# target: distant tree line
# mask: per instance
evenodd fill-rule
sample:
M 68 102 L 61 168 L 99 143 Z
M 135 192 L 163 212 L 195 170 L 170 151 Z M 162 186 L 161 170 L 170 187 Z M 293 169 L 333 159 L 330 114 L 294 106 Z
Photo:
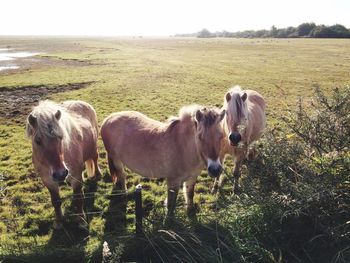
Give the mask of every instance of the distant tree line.
M 188 37 L 209 38 L 221 37 L 234 38 L 350 38 L 350 30 L 343 25 L 337 24 L 330 26 L 321 25 L 317 25 L 314 23 L 303 23 L 296 27 L 278 28 L 272 26 L 270 30 L 248 30 L 236 32 L 221 31 L 214 32 L 204 29 L 196 33 L 186 34 L 178 34 L 174 36 Z

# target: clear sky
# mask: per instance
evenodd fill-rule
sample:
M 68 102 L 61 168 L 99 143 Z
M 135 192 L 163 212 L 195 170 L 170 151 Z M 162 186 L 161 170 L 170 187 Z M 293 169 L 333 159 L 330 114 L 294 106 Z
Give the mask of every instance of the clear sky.
M 320 24 L 332 25 L 338 22 L 350 28 L 350 0 L 217 0 L 171 0 L 85 0 L 1 0 L 0 5 L 0 35 L 120 35 L 168 36 L 178 33 L 193 33 L 205 28 L 211 31 L 219 31 L 226 30 L 231 32 L 249 29 L 268 29 L 273 25 L 279 27 L 296 26 L 304 22 L 313 22 Z

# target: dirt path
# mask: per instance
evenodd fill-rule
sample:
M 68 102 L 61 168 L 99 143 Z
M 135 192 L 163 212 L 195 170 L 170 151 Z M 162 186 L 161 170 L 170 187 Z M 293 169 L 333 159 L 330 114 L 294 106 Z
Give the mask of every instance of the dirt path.
M 0 119 L 6 119 L 11 122 L 22 122 L 25 117 L 30 111 L 33 106 L 40 100 L 47 99 L 49 95 L 62 92 L 81 89 L 86 87 L 93 82 L 83 82 L 81 83 L 71 83 L 66 85 L 50 86 L 36 85 L 38 86 L 24 86 L 10 89 L 6 87 L 0 87 Z

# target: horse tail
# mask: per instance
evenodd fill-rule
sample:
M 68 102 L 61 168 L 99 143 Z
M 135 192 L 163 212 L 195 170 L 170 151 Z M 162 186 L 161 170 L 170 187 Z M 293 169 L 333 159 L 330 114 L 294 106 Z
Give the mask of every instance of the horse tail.
M 95 176 L 95 172 L 96 166 L 95 168 L 94 161 L 92 159 L 88 159 L 90 160 L 85 161 L 86 169 L 88 177 L 93 177 Z
M 113 160 L 109 157 L 108 158 L 108 164 L 110 172 L 110 175 L 114 184 L 115 183 L 117 182 L 117 175 L 118 171 L 115 165 L 114 164 Z

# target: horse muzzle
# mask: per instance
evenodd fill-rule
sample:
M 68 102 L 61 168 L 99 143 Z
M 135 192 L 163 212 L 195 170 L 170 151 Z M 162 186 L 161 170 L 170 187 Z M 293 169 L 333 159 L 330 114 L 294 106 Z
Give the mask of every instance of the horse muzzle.
M 53 172 L 52 177 L 53 175 L 53 180 L 57 182 L 64 182 L 68 174 L 68 172 L 69 172 L 67 168 L 63 168 L 65 169 L 62 169 L 58 171 Z
M 241 141 L 241 137 L 240 133 L 236 132 L 234 132 L 230 134 L 229 137 L 230 142 L 231 146 L 237 146 L 240 141 Z
M 220 176 L 220 173 L 221 175 L 223 169 L 221 165 L 212 165 L 208 167 L 208 173 L 210 177 L 215 177 L 213 178 Z

